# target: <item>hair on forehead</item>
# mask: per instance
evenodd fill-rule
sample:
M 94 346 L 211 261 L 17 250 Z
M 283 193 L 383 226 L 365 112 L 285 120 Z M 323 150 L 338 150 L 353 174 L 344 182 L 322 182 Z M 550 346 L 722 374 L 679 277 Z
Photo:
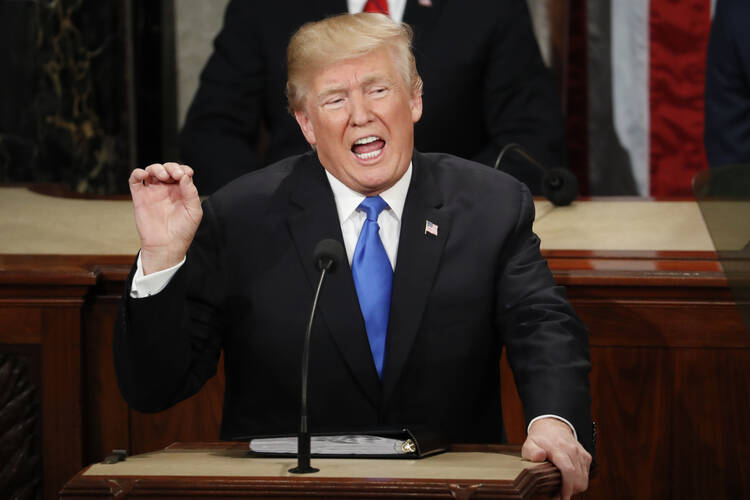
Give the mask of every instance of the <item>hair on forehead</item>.
M 391 51 L 396 69 L 408 88 L 421 95 L 422 82 L 417 70 L 411 46 L 413 36 L 411 28 L 403 23 L 396 23 L 385 15 L 368 13 L 344 14 L 305 24 L 292 36 L 287 51 L 288 80 L 286 88 L 290 111 L 301 109 L 312 77 L 319 71 L 332 64 L 366 55 L 382 48 L 387 48 Z

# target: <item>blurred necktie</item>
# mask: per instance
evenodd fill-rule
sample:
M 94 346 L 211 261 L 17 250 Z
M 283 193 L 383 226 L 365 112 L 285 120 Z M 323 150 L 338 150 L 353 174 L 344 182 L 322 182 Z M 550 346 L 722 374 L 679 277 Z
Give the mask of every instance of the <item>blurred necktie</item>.
M 352 274 L 366 328 L 367 334 L 377 372 L 381 378 L 384 363 L 386 336 L 390 305 L 393 274 L 392 268 L 379 234 L 380 229 L 377 220 L 380 213 L 388 204 L 379 196 L 365 198 L 358 208 L 366 212 L 366 219 L 362 227 L 352 260 Z
M 363 12 L 377 13 L 381 13 L 387 15 L 389 14 L 388 4 L 387 0 L 368 0 L 364 7 Z

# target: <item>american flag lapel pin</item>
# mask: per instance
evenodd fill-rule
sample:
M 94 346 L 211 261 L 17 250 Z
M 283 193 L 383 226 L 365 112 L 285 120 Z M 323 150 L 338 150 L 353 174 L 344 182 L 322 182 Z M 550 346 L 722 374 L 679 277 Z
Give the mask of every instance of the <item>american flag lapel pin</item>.
M 425 225 L 425 235 L 430 234 L 436 237 L 438 236 L 438 225 L 434 223 L 429 220 L 426 220 Z
M 432 7 L 432 1 L 430 0 L 418 0 L 418 4 L 423 7 Z

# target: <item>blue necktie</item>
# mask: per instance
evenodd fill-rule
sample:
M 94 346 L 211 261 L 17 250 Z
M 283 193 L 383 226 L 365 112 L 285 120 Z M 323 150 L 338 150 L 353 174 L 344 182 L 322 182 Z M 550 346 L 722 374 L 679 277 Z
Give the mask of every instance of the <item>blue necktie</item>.
M 367 213 L 355 250 L 352 261 L 352 273 L 361 309 L 365 322 L 366 330 L 378 376 L 382 378 L 391 294 L 393 274 L 392 268 L 379 234 L 380 229 L 377 220 L 379 213 L 388 206 L 380 196 L 366 198 L 358 207 Z

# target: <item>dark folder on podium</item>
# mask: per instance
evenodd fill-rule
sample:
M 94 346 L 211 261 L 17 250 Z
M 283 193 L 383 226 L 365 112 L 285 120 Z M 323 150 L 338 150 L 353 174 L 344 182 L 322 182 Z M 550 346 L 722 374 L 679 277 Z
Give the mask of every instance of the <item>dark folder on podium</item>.
M 380 428 L 363 430 L 319 433 L 311 433 L 311 456 L 317 458 L 401 458 L 410 459 L 421 458 L 445 451 L 447 447 L 437 434 L 422 426 L 412 426 L 395 428 Z M 249 442 L 249 455 L 255 457 L 294 457 L 297 452 L 297 434 L 287 435 L 238 437 L 233 440 Z

